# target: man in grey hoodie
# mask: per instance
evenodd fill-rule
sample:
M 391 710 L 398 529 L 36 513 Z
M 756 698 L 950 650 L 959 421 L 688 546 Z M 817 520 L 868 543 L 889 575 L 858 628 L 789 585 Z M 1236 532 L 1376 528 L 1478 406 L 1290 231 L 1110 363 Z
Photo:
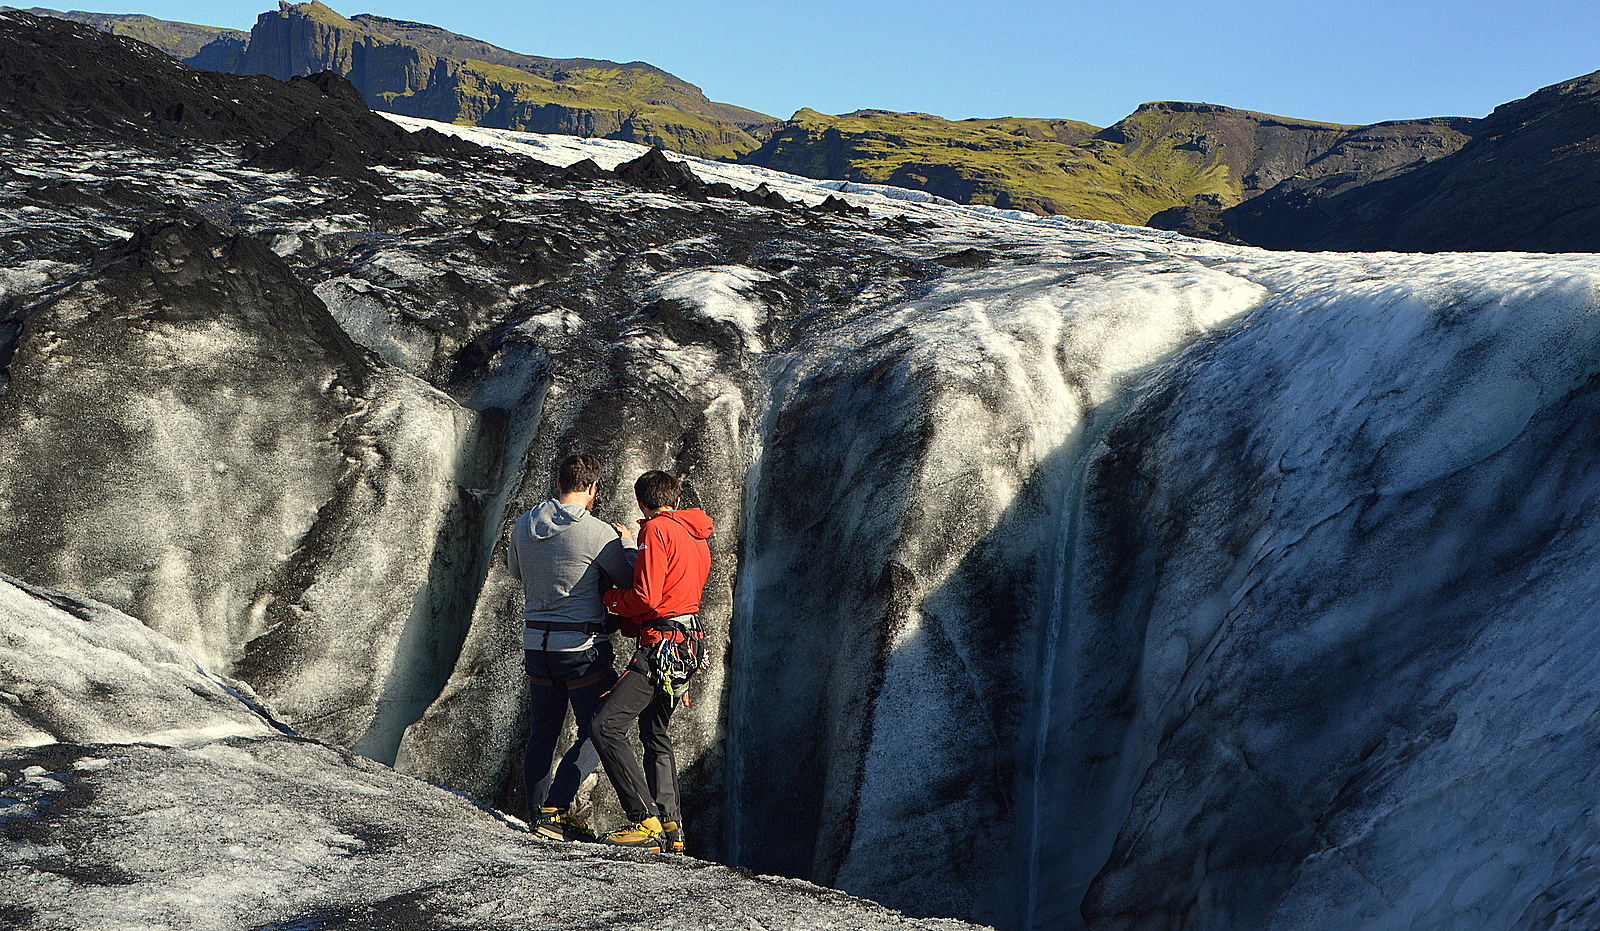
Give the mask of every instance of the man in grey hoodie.
M 509 536 L 508 565 L 511 575 L 522 581 L 524 590 L 524 660 L 530 683 L 530 725 L 524 761 L 524 775 L 533 831 L 543 837 L 565 840 L 592 839 L 588 826 L 569 812 L 580 783 L 597 768 L 600 760 L 590 735 L 590 720 L 617 678 L 601 593 L 614 586 L 632 586 L 633 552 L 626 548 L 616 528 L 591 515 L 597 493 L 600 465 L 592 455 L 572 455 L 558 464 L 555 497 L 518 517 Z M 549 770 L 569 703 L 577 725 L 577 740 L 556 766 L 543 806 L 536 809 L 534 792 Z

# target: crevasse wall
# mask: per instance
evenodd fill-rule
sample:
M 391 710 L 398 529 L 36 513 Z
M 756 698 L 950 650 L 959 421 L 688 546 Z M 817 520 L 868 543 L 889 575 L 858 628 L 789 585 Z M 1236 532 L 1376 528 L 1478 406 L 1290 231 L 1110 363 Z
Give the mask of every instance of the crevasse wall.
M 1117 424 L 1087 474 L 1064 648 L 1072 663 L 1050 704 L 1077 714 L 1049 738 L 1055 755 L 1042 780 L 1097 811 L 1084 845 L 1062 845 L 1041 855 L 1042 876 L 1061 870 L 1091 883 L 1083 909 L 1093 928 L 1309 928 L 1342 923 L 1368 928 L 1579 927 L 1587 921 L 1591 820 L 1594 745 L 1585 738 L 1593 694 L 1595 385 L 1600 366 L 1600 290 L 1586 259 L 1384 257 L 1330 257 L 1294 276 L 1266 276 L 1276 295 L 1227 336 L 1186 352 L 1135 411 Z
M 1018 890 L 1018 818 L 1029 775 L 1026 730 L 1038 626 L 1033 603 L 1057 545 L 1065 472 L 1136 377 L 1190 339 L 1248 310 L 1264 296 L 1260 286 L 1224 273 L 1174 267 L 1122 274 L 1057 256 L 998 282 L 992 271 L 951 275 L 925 293 L 798 347 L 781 371 L 763 437 L 760 472 L 750 486 L 735 628 L 735 700 L 730 707 L 730 816 L 738 827 L 728 855 L 757 869 L 825 876 L 843 888 L 868 889 L 931 913 L 978 907 L 983 920 L 1009 920 L 1006 903 Z M 948 833 L 953 820 L 961 824 L 961 844 L 923 844 L 917 839 Z M 774 829 L 789 841 L 765 843 Z

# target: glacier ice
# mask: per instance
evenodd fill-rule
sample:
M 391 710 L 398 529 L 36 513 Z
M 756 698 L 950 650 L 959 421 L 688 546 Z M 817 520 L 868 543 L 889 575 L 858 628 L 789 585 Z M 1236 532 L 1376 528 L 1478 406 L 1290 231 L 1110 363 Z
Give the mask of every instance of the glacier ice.
M 1266 253 L 1129 228 L 966 207 L 688 159 L 701 177 L 811 205 L 841 194 L 870 214 L 842 216 L 541 174 L 510 156 L 382 169 L 376 182 L 251 172 L 225 147 L 195 146 L 188 173 L 141 149 L 81 154 L 21 139 L 9 151 L 25 180 L 0 183 L 1 287 L 0 571 L 129 610 L 219 673 L 245 682 L 297 730 L 519 813 L 518 590 L 500 567 L 505 526 L 548 492 L 550 465 L 575 444 L 604 458 L 601 516 L 627 519 L 631 478 L 647 467 L 675 467 L 720 528 L 707 604 L 715 666 L 678 728 L 697 852 L 756 871 L 811 879 L 920 915 L 958 916 L 1011 928 L 1583 927 L 1596 900 L 1592 642 L 1599 260 L 1586 255 L 1355 255 Z M 332 766 L 358 785 L 395 778 L 377 764 L 289 738 L 240 736 L 167 750 L 102 747 L 123 737 L 64 735 L 52 751 L 35 730 L 14 757 L 28 793 L 87 758 L 223 795 L 282 767 L 288 783 Z M 451 128 L 441 130 L 564 166 L 585 157 L 612 168 L 644 151 L 624 144 Z M 363 843 L 307 799 L 286 842 L 308 863 Z M 142 225 L 116 173 L 192 212 L 179 223 Z M 83 202 L 24 214 L 46 198 L 38 179 L 73 182 Z M 615 815 L 602 780 L 586 797 L 597 818 Z M 469 857 L 451 862 L 473 875 L 508 876 Z M 64 863 L 42 835 L 32 863 Z
M 206 673 L 173 641 L 112 608 L 0 576 L 0 616 L 6 621 L 0 668 L 7 690 L 0 700 L 0 917 L 7 927 L 209 931 L 359 927 L 622 929 L 738 927 L 958 931 L 978 926 L 947 920 L 913 921 L 874 904 L 798 881 L 761 877 L 693 859 L 539 841 L 514 821 L 350 752 L 287 734 L 244 686 Z

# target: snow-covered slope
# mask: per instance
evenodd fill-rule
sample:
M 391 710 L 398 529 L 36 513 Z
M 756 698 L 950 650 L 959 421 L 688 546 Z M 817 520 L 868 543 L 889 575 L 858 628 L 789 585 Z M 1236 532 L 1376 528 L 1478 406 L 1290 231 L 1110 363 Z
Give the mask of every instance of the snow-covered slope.
M 549 492 L 551 464 L 578 447 L 605 461 L 600 517 L 627 520 L 631 480 L 644 468 L 675 468 L 719 526 L 706 602 L 714 664 L 694 705 L 676 718 L 696 853 L 765 872 L 809 878 L 907 910 L 1025 928 L 1581 927 L 1600 890 L 1588 806 L 1600 773 L 1587 710 L 1594 706 L 1595 392 L 1600 366 L 1600 258 L 1584 255 L 1303 255 L 1236 249 L 1147 230 L 1009 215 L 704 162 L 689 168 L 729 190 L 706 188 L 610 144 L 454 130 L 502 152 L 389 154 L 362 169 L 319 163 L 312 138 L 279 151 L 300 173 L 253 168 L 226 142 L 171 146 L 121 136 L 9 137 L 0 187 L 0 570 L 124 609 L 262 695 L 296 729 L 520 813 L 518 589 L 502 568 L 504 530 Z M 600 784 L 585 798 L 604 821 L 613 804 Z M 611 176 L 565 167 L 585 157 L 620 170 Z M 762 184 L 783 198 L 721 196 Z M 867 212 L 822 209 L 832 195 Z

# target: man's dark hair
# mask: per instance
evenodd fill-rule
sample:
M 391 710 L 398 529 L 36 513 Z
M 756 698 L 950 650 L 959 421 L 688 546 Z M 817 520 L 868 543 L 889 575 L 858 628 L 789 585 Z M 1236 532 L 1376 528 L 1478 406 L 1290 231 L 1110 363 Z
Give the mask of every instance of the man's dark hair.
M 565 494 L 580 490 L 598 482 L 600 475 L 600 465 L 595 457 L 585 454 L 574 454 L 563 459 L 557 469 L 556 485 L 559 492 Z
M 666 507 L 675 507 L 679 501 L 680 491 L 680 481 L 666 472 L 656 470 L 644 472 L 636 481 L 634 488 L 639 503 L 645 510 Z

